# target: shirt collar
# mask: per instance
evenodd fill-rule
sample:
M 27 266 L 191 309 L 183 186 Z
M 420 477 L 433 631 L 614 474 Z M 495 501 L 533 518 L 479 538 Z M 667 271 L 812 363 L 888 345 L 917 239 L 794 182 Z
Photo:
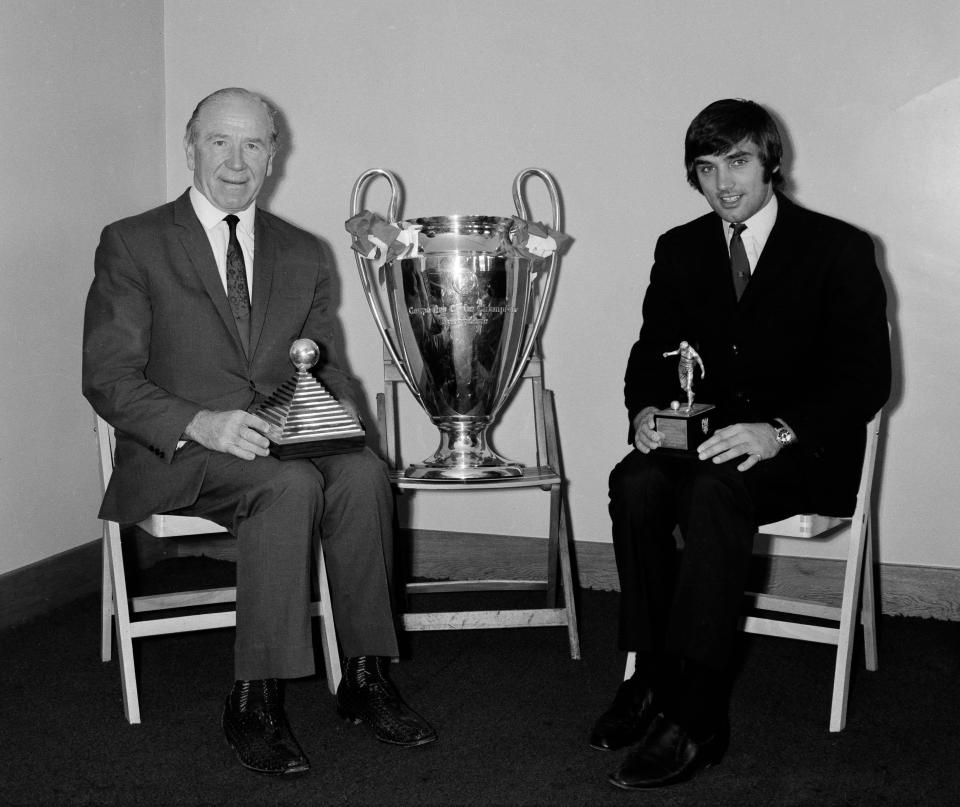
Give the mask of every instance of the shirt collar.
M 189 196 L 195 212 L 205 230 L 209 232 L 221 222 L 227 214 L 214 205 L 200 191 L 191 186 Z M 239 230 L 252 238 L 256 207 L 253 202 L 245 209 L 235 214 L 239 220 L 238 226 Z
M 763 248 L 771 232 L 776 221 L 778 209 L 778 199 L 775 192 L 769 201 L 755 214 L 743 222 L 746 226 L 744 237 L 748 235 L 754 239 L 758 247 L 758 254 Z M 728 245 L 733 234 L 730 225 L 725 222 L 724 231 Z

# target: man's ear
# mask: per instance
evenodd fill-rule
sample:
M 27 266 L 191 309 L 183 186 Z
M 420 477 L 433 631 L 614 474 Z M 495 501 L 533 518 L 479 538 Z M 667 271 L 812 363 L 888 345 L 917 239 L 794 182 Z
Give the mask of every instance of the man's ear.
M 187 166 L 189 170 L 193 171 L 195 167 L 195 148 L 194 144 L 190 143 L 188 138 L 186 136 L 183 141 L 184 150 L 185 150 Z

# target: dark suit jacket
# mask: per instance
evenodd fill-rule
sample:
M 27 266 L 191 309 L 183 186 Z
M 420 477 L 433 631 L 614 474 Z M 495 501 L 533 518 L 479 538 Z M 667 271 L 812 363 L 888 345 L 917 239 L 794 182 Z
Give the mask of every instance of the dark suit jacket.
M 207 237 L 186 193 L 173 202 L 105 227 L 95 257 L 95 275 L 85 307 L 82 390 L 96 411 L 117 429 L 116 465 L 99 515 L 127 523 L 194 503 L 206 468 L 206 452 L 175 452 L 185 427 L 199 410 L 247 409 L 259 397 L 266 397 L 295 371 L 287 355 L 292 341 L 302 337 L 314 339 L 328 355 L 318 376 L 336 397 L 353 399 L 350 379 L 330 361 L 335 318 L 330 299 L 331 272 L 317 238 L 258 208 L 255 219 L 255 246 L 249 359 L 244 353 Z
M 804 451 L 811 463 L 817 509 L 828 514 L 852 513 L 863 455 L 866 423 L 885 402 L 890 391 L 890 356 L 885 293 L 869 235 L 843 222 L 802 208 L 780 195 L 777 220 L 740 302 L 735 297 L 721 218 L 711 213 L 665 233 L 659 240 L 644 305 L 641 333 L 631 352 L 625 378 L 625 400 L 630 420 L 646 405 L 660 406 L 684 397 L 679 386 L 676 357 L 661 357 L 685 339 L 697 349 L 705 363 L 706 375 L 693 383 L 697 401 L 717 405 L 720 425 L 783 418 L 797 434 L 800 443 L 791 450 Z

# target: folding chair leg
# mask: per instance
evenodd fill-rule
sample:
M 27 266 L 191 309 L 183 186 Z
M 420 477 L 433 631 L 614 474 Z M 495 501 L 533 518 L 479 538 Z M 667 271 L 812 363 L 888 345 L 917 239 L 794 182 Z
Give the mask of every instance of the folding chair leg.
M 581 658 L 579 639 L 571 561 L 570 557 L 565 508 L 561 502 L 559 517 L 559 539 L 560 567 L 567 621 L 571 658 L 577 660 Z
M 336 636 L 329 586 L 324 556 L 321 548 L 317 546 L 318 589 L 321 629 L 321 639 L 325 663 L 326 675 L 330 692 L 335 695 L 339 686 L 342 675 L 339 647 Z
M 562 516 L 562 497 L 559 483 L 552 486 L 550 490 L 550 519 L 548 543 L 547 572 L 547 607 L 552 608 L 559 606 L 558 563 L 560 559 L 560 520 Z
M 102 559 L 101 610 L 101 660 L 108 663 L 112 658 L 113 624 L 114 611 L 112 581 L 110 569 L 110 553 L 107 527 L 104 523 L 103 538 L 101 543 Z
M 852 522 L 850 526 L 851 534 L 841 604 L 841 612 L 830 719 L 830 732 L 840 732 L 845 727 L 854 642 L 856 629 L 861 581 L 864 569 L 865 537 L 868 532 L 869 520 L 865 515 L 860 523 Z
M 866 526 L 865 547 L 865 554 L 863 570 L 863 594 L 861 608 L 861 620 L 863 628 L 866 668 L 870 671 L 876 671 L 878 667 L 878 652 L 876 622 L 876 612 L 877 594 L 874 583 L 874 557 L 872 527 L 871 521 L 868 517 Z
M 125 714 L 129 723 L 136 724 L 141 722 L 140 715 L 128 602 L 125 581 L 121 543 L 118 524 L 110 522 L 108 537 L 112 593 L 116 624 L 116 630 L 122 681 L 122 688 Z

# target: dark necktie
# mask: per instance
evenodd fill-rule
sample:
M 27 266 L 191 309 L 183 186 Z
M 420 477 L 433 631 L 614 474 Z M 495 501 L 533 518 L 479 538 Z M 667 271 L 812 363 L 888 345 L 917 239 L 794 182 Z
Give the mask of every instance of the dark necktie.
M 246 269 L 242 251 L 236 235 L 236 227 L 239 220 L 236 215 L 230 214 L 223 219 L 228 223 L 229 237 L 226 258 L 226 276 L 228 300 L 236 323 L 245 352 L 249 354 L 250 312 L 250 301 L 247 283 Z
M 730 243 L 730 260 L 732 277 L 737 299 L 739 301 L 750 279 L 750 267 L 746 252 L 741 235 L 746 228 L 744 223 L 736 223 L 730 225 L 733 234 Z

